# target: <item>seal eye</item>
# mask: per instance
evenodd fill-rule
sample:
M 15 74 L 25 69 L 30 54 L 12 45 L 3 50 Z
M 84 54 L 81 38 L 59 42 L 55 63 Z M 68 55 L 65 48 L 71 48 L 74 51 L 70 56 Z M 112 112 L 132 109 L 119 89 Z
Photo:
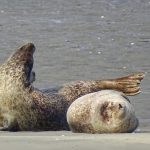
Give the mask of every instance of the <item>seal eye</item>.
M 119 104 L 119 109 L 123 108 L 121 104 Z
M 24 66 L 24 70 L 28 81 L 30 81 L 30 79 L 32 71 L 33 66 L 33 62 L 29 62 L 31 61 L 27 62 L 26 62 Z

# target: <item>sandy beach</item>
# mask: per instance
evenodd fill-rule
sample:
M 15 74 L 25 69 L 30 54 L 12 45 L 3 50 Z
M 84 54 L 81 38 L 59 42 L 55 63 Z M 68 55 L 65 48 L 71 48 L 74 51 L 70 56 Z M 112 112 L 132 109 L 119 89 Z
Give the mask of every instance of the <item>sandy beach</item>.
M 32 150 L 36 150 L 40 149 L 47 150 L 67 150 L 65 149 L 74 150 L 81 150 L 79 149 L 86 150 L 96 150 L 100 149 L 107 150 L 128 150 L 142 150 L 149 150 L 150 144 L 150 134 L 148 133 L 141 133 L 121 134 L 94 134 L 96 135 L 88 134 L 74 134 L 76 133 L 66 132 L 61 131 L 59 132 L 47 132 L 35 133 L 31 132 L 11 133 L 1 133 L 0 136 L 0 149 L 5 149 L 20 150 L 18 149 L 27 150 L 25 149 Z

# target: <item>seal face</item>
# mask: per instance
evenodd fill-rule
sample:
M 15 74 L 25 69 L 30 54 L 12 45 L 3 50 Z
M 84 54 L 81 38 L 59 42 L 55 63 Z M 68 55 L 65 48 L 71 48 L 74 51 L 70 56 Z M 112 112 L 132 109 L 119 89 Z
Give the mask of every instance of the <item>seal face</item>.
M 32 70 L 33 64 L 33 56 L 35 49 L 34 43 L 28 43 L 20 48 L 7 60 L 0 67 L 0 130 L 18 131 L 19 130 L 29 131 L 40 130 L 69 130 L 69 129 L 66 117 L 67 110 L 71 103 L 80 97 L 87 94 L 105 89 L 112 89 L 124 92 L 127 95 L 134 95 L 140 93 L 139 85 L 141 81 L 144 77 L 144 73 L 139 73 L 135 74 L 125 77 L 116 79 L 106 80 L 84 81 L 78 81 L 61 86 L 61 87 L 43 91 L 33 87 L 32 83 L 35 79 L 35 74 Z M 110 121 L 109 118 L 110 110 L 117 110 L 117 108 L 121 108 L 122 106 L 112 104 L 105 102 L 103 106 L 99 111 L 103 118 L 101 119 L 105 124 Z M 87 118 L 89 118 L 89 112 L 85 113 Z M 86 104 L 91 103 L 91 101 L 87 101 Z M 79 114 L 77 109 L 75 114 Z M 86 109 L 84 110 L 88 111 L 91 109 Z M 96 103 L 97 107 L 100 105 Z M 94 120 L 94 115 L 92 116 L 93 120 Z M 88 125 L 92 128 L 91 124 Z
M 115 133 L 132 132 L 137 128 L 138 124 L 138 120 L 135 115 L 135 113 L 133 107 L 129 101 L 123 93 L 111 90 L 104 90 L 97 92 L 89 94 L 88 94 L 79 98 L 71 104 L 67 112 L 67 119 L 70 129 L 74 132 L 95 133 Z

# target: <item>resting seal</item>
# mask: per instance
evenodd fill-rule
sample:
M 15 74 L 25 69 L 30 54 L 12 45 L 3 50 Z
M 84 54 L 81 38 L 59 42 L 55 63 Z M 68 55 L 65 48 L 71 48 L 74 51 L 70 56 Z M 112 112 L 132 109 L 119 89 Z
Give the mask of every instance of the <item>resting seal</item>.
M 0 124 L 1 130 L 17 131 L 20 130 L 31 130 L 35 131 L 42 130 L 69 130 L 66 118 L 67 109 L 74 100 L 80 97 L 89 93 L 99 91 L 105 89 L 112 89 L 124 92 L 127 95 L 134 95 L 140 93 L 139 83 L 143 79 L 144 75 L 143 73 L 139 73 L 135 74 L 125 77 L 116 79 L 108 80 L 83 81 L 78 81 L 64 85 L 57 89 L 49 90 L 44 92 L 33 87 L 32 82 L 31 75 L 33 75 L 32 71 L 33 63 L 33 54 L 35 50 L 35 46 L 31 43 L 28 43 L 17 50 L 5 63 L 1 65 L 0 70 Z
M 138 119 L 136 118 L 134 110 L 128 98 L 122 93 L 117 91 L 109 90 L 104 90 L 97 92 L 88 94 L 81 97 L 76 100 L 72 103 L 68 109 L 67 114 L 67 119 L 70 129 L 74 132 L 95 133 L 119 133 L 132 132 L 137 128 L 138 124 Z

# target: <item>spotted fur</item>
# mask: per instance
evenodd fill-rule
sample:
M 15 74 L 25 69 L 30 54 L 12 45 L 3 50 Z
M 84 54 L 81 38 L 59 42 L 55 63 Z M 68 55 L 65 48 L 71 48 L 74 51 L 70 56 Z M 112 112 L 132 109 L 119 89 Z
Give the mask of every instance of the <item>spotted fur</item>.
M 68 108 L 73 101 L 78 98 L 86 94 L 104 89 L 115 89 L 123 92 L 128 95 L 132 95 L 139 94 L 140 90 L 138 85 L 145 75 L 141 73 L 119 79 L 109 80 L 85 81 L 79 81 L 71 83 L 64 85 L 59 88 L 51 90 L 50 89 L 45 91 L 40 90 L 33 87 L 32 82 L 34 80 L 35 74 L 32 70 L 33 64 L 33 55 L 35 50 L 35 46 L 31 43 L 28 43 L 17 50 L 5 63 L 1 65 L 0 70 L 0 122 L 1 130 L 7 130 L 11 131 L 26 130 L 69 130 L 68 125 L 66 119 L 66 113 Z

